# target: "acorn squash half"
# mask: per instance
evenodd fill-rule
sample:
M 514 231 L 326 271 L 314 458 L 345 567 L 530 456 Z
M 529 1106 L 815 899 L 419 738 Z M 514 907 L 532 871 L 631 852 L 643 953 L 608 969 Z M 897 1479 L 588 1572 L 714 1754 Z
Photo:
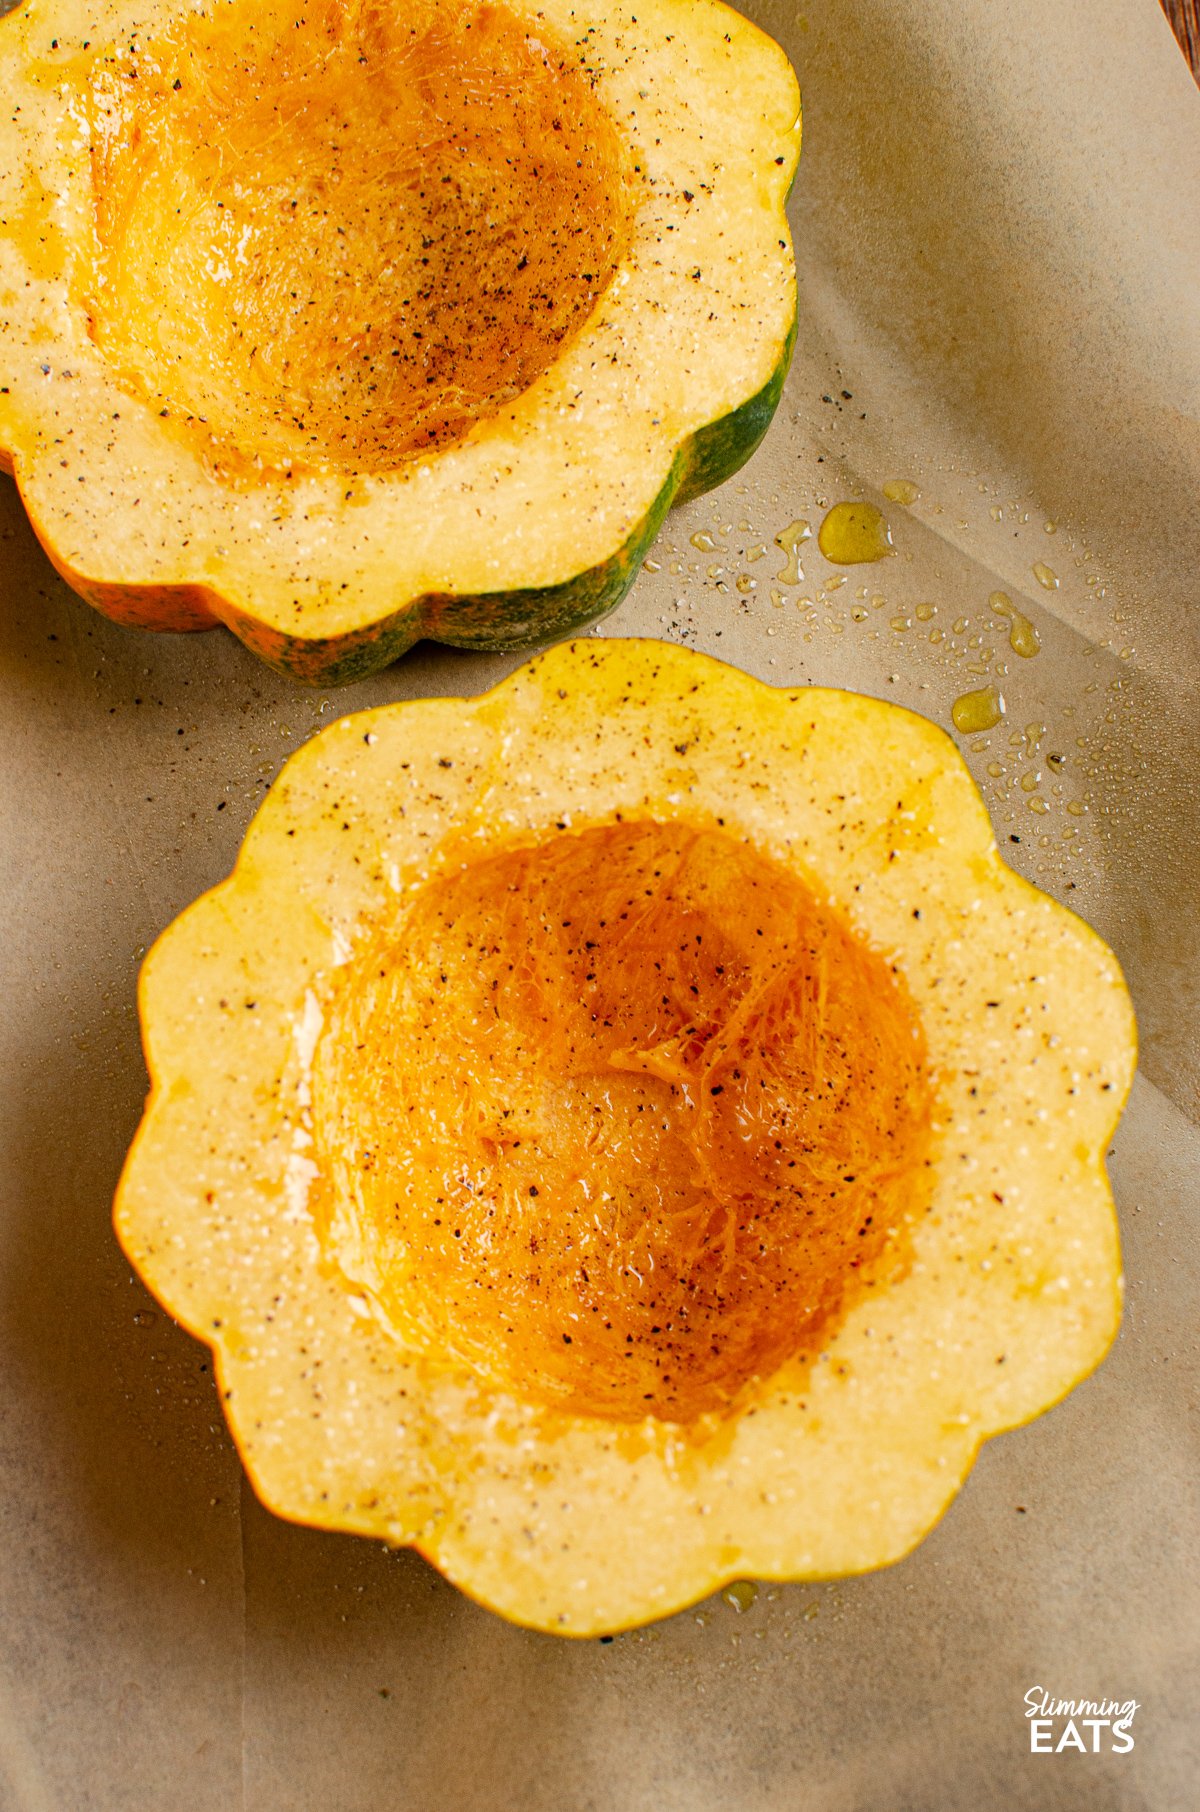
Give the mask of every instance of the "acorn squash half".
M 314 0 L 300 18 L 281 0 L 29 0 L 0 24 L 0 270 L 0 451 L 52 562 L 85 599 L 120 621 L 168 630 L 227 625 L 270 664 L 309 681 L 347 681 L 388 663 L 419 637 L 496 650 L 528 645 L 582 626 L 619 602 L 669 506 L 724 480 L 758 444 L 779 398 L 795 331 L 795 275 L 784 204 L 800 148 L 795 75 L 775 42 L 716 0 Z
M 1098 1363 L 1118 1326 L 1121 1264 L 1103 1158 L 1134 1068 L 1134 1021 L 1115 958 L 1087 926 L 1005 868 L 966 767 L 945 733 L 901 709 L 837 690 L 779 691 L 698 654 L 651 641 L 585 640 L 538 657 L 485 697 L 402 704 L 346 717 L 292 757 L 254 821 L 233 874 L 167 930 L 143 966 L 140 1004 L 153 1091 L 118 1192 L 115 1223 L 128 1258 L 169 1310 L 212 1346 L 229 1424 L 262 1501 L 288 1518 L 414 1544 L 466 1592 L 521 1623 L 576 1635 L 615 1630 L 670 1612 L 738 1575 L 786 1579 L 851 1573 L 895 1560 L 931 1528 L 985 1439 L 1046 1409 Z

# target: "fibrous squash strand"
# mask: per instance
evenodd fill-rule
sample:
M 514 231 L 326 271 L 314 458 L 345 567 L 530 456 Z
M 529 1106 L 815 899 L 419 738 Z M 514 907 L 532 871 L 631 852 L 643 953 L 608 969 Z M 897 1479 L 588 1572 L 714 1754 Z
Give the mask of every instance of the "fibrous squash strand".
M 327 1243 L 346 1272 L 371 1287 L 401 1340 L 541 1402 L 622 1421 L 652 1415 L 686 1424 L 726 1409 L 787 1360 L 813 1358 L 856 1296 L 904 1263 L 907 1226 L 926 1204 L 931 1092 L 922 1042 L 905 989 L 886 963 L 796 877 L 718 830 L 648 821 L 553 835 L 430 880 L 399 924 L 383 928 L 339 982 L 317 1060 L 315 1097 Z
M 627 247 L 630 212 L 629 156 L 566 44 L 488 0 L 317 0 L 299 33 L 290 7 L 219 3 L 99 64 L 90 85 L 96 256 L 79 281 L 94 340 L 135 393 L 181 418 L 218 447 L 221 457 L 359 471 L 390 470 L 407 457 L 448 447 L 533 384 L 587 319 Z

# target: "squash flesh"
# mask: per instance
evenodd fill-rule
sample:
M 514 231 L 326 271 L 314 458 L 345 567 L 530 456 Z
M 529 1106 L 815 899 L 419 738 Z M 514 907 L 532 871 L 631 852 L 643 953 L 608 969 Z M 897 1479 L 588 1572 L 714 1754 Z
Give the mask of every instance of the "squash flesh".
M 83 273 L 81 298 L 96 344 L 122 380 L 165 419 L 180 418 L 234 477 L 254 462 L 369 473 L 459 442 L 473 425 L 528 389 L 574 336 L 611 282 L 630 239 L 629 161 L 612 122 L 556 33 L 495 4 L 328 0 L 308 9 L 303 33 L 283 4 L 182 17 L 161 37 L 97 66 L 89 83 L 97 260 Z
M 1103 1159 L 1133 1072 L 1136 1033 L 1116 959 L 1084 924 L 1003 866 L 980 798 L 952 741 L 932 724 L 875 700 L 808 687 L 782 692 L 685 649 L 659 643 L 591 640 L 551 650 L 480 699 L 413 702 L 347 717 L 294 756 L 255 820 L 234 875 L 164 933 L 141 974 L 141 1007 L 153 1093 L 120 1187 L 115 1217 L 126 1254 L 171 1311 L 214 1347 L 226 1413 L 256 1489 L 271 1508 L 299 1520 L 415 1544 L 465 1590 L 520 1622 L 581 1636 L 661 1616 L 734 1577 L 811 1578 L 878 1567 L 906 1552 L 932 1525 L 962 1482 L 982 1439 L 1045 1410 L 1102 1359 L 1120 1318 L 1120 1252 Z M 579 1415 L 411 1347 L 331 1255 L 315 1139 L 320 1065 L 343 975 L 432 879 L 569 831 L 650 820 L 703 832 L 714 826 L 806 884 L 899 972 L 920 1024 L 936 1095 L 929 1212 L 913 1219 L 907 1261 L 849 1301 L 812 1364 L 789 1361 L 726 1414 L 693 1424 Z
M 222 314 L 205 274 L 163 316 L 184 323 L 170 338 L 141 308 L 164 245 L 154 189 L 160 167 L 131 213 L 120 181 L 107 191 L 112 214 L 99 245 L 93 161 L 108 153 L 93 137 L 95 99 L 107 81 L 149 80 L 198 26 L 179 0 L 157 0 L 152 13 L 128 0 L 43 0 L 0 21 L 0 86 L 20 103 L 0 117 L 0 184 L 11 198 L 0 226 L 0 463 L 12 464 L 31 520 L 56 567 L 88 601 L 121 621 L 157 628 L 202 628 L 222 621 L 263 659 L 305 681 L 348 681 L 389 662 L 421 636 L 486 648 L 521 647 L 580 628 L 618 603 L 671 502 L 725 479 L 757 446 L 780 393 L 795 323 L 795 273 L 784 205 L 800 146 L 796 80 L 778 46 L 716 0 L 657 0 L 600 7 L 595 0 L 505 0 L 527 37 L 572 51 L 564 94 L 582 81 L 622 144 L 618 189 L 632 210 L 613 280 L 583 261 L 577 323 L 517 395 L 507 387 L 458 439 L 451 406 L 428 420 L 447 440 L 379 465 L 371 425 L 338 424 L 339 376 L 317 347 L 290 348 L 307 379 L 293 395 L 251 381 L 218 383 L 189 319 Z M 162 151 L 165 186 L 181 180 L 196 132 Z M 215 0 L 205 27 L 236 33 L 246 8 Z M 606 163 L 602 130 L 576 108 L 597 170 Z M 123 327 L 106 271 L 114 280 L 137 319 Z M 359 0 L 325 0 L 330 16 L 358 17 Z M 166 381 L 178 352 L 190 375 L 178 392 Z M 365 231 L 363 197 L 337 223 Z M 323 400 L 317 427 L 304 408 L 314 389 Z M 303 268 L 302 236 L 281 248 Z M 227 376 L 248 374 L 248 350 Z
M 318 1214 L 327 1250 L 381 1308 L 407 1350 L 468 1368 L 500 1389 L 574 1413 L 635 1422 L 649 1415 L 685 1425 L 727 1410 L 787 1360 L 811 1359 L 828 1341 L 848 1304 L 895 1273 L 907 1255 L 909 1222 L 928 1207 L 931 1090 L 911 1004 L 884 961 L 794 877 L 720 833 L 645 821 L 553 836 L 439 877 L 340 974 L 314 1068 L 315 1165 L 324 1182 Z

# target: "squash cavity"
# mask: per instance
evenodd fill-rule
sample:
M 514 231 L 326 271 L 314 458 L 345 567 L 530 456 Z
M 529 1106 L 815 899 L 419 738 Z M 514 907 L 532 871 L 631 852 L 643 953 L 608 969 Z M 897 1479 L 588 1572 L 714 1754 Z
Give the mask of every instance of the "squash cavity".
M 932 1087 L 912 1003 L 890 967 L 797 877 L 718 831 L 644 820 L 560 833 L 431 879 L 400 918 L 339 973 L 313 1071 L 315 1161 L 326 1184 L 319 1214 L 328 1246 L 354 1284 L 368 1288 L 405 1345 L 546 1404 L 619 1422 L 654 1416 L 684 1425 L 726 1410 L 788 1360 L 809 1359 L 829 1338 L 845 1306 L 906 1261 L 909 1222 L 927 1209 Z

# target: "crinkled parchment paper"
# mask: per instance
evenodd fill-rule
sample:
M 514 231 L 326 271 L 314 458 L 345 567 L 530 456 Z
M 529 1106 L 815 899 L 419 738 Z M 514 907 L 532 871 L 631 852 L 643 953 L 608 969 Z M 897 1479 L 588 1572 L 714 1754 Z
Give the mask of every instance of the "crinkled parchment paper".
M 219 1414 L 205 1351 L 177 1330 L 129 1275 L 109 1231 L 110 1196 L 145 1086 L 132 1003 L 142 950 L 185 902 L 228 871 L 247 820 L 285 754 L 331 716 L 392 697 L 484 689 L 513 662 L 425 649 L 371 683 L 325 698 L 277 681 L 227 637 L 151 638 L 105 624 L 53 578 L 7 481 L 0 483 L 0 736 L 3 742 L 3 1107 L 0 1288 L 0 1804 L 6 1812 L 147 1809 L 686 1812 L 991 1807 L 1173 1808 L 1195 1803 L 1197 1730 L 1196 1202 L 1200 1157 L 1197 1015 L 1200 485 L 1200 98 L 1152 0 L 759 0 L 759 15 L 793 55 L 806 97 L 806 148 L 792 208 L 801 275 L 800 345 L 777 425 L 743 477 L 671 518 L 633 594 L 605 629 L 684 639 L 778 682 L 837 682 L 896 699 L 947 723 L 954 699 L 995 679 L 1008 710 L 990 734 L 962 739 L 1013 865 L 1087 916 L 1116 947 L 1134 988 L 1144 1040 L 1143 1069 L 1112 1155 L 1130 1281 L 1125 1329 L 1104 1368 L 1047 1418 L 990 1444 L 946 1520 L 911 1558 L 883 1574 L 838 1584 L 763 1588 L 741 1613 L 720 1599 L 612 1643 L 570 1644 L 517 1631 L 464 1601 L 413 1555 L 277 1523 L 249 1495 Z M 780 531 L 902 479 L 920 495 L 885 503 L 897 552 L 881 564 L 835 571 L 804 541 L 796 575 L 774 541 Z M 1024 1699 L 1034 1686 L 1060 1697 L 1137 1699 L 1130 1753 L 1031 1755 Z M 1002 590 L 1034 625 L 1042 651 L 1022 659 L 989 599 Z

